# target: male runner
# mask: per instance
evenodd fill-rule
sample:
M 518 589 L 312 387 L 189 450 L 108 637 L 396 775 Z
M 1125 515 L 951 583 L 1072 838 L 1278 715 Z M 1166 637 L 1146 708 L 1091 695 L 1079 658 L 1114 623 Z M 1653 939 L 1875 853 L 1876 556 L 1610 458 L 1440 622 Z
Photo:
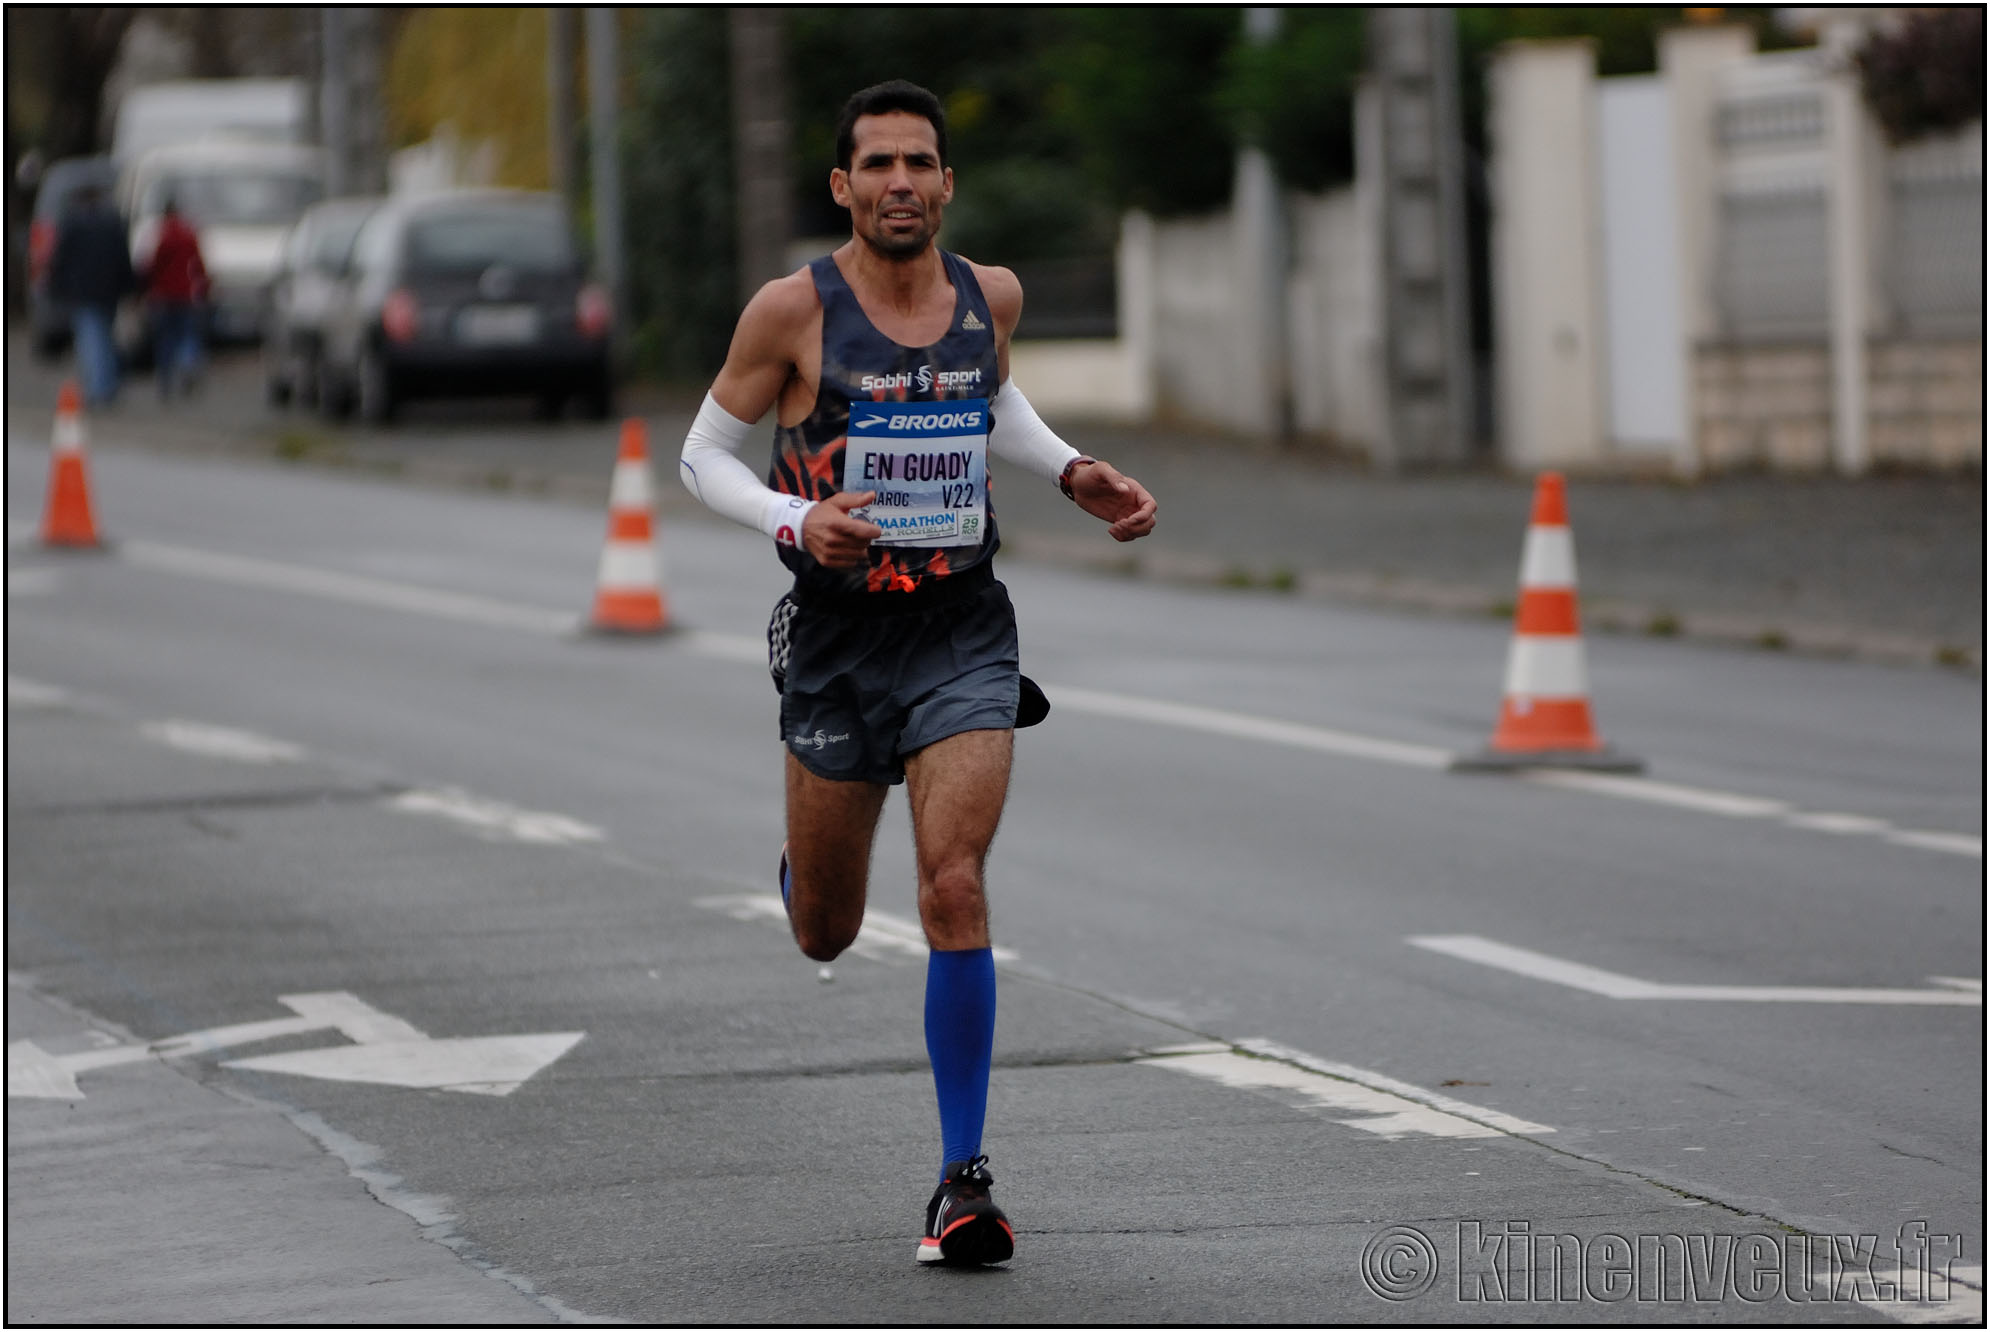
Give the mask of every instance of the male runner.
M 727 357 L 684 444 L 680 477 L 706 505 L 773 538 L 796 583 L 770 626 L 770 646 L 789 645 L 782 696 L 788 834 L 780 886 L 801 951 L 826 963 L 854 941 L 863 919 L 872 842 L 888 786 L 906 781 L 914 829 L 920 917 L 930 948 L 924 1023 L 941 1116 L 943 1166 L 918 1252 L 920 1262 L 997 1263 L 1012 1255 L 1013 1231 L 988 1194 L 992 1180 L 980 1151 L 992 1049 L 996 991 L 982 869 L 1004 805 L 1022 686 L 1013 608 L 990 563 L 998 545 L 985 461 L 990 451 L 1055 483 L 1122 542 L 1151 532 L 1157 504 L 1139 483 L 1071 448 L 1046 427 L 1008 377 L 1010 337 L 1022 312 L 1022 290 L 1010 270 L 975 265 L 934 245 L 953 188 L 941 103 L 927 90 L 898 79 L 853 94 L 840 117 L 830 193 L 852 215 L 852 241 L 763 287 L 744 308 Z M 777 408 L 770 488 L 736 457 L 759 418 Z

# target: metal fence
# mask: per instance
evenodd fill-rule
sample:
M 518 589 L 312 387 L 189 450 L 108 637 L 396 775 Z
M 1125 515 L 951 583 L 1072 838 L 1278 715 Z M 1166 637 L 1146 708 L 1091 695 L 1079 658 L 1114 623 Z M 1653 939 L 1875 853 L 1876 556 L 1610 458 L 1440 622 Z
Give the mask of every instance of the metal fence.
M 1984 184 L 1981 125 L 1962 135 L 1906 146 L 1888 154 L 1889 240 L 1884 282 L 1902 332 L 1924 336 L 1981 336 L 1983 325 L 1984 259 Z

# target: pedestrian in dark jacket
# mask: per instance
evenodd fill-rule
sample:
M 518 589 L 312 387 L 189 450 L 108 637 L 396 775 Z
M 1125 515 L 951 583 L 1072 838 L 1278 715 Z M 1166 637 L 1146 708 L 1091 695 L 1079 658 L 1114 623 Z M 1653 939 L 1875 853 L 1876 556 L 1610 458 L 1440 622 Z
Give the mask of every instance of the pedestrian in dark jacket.
M 119 380 L 118 357 L 112 331 L 118 301 L 137 287 L 125 227 L 98 186 L 83 189 L 60 223 L 49 269 L 49 292 L 53 299 L 70 307 L 78 365 L 87 402 L 97 407 L 115 399 Z
M 174 199 L 165 200 L 158 236 L 146 273 L 146 292 L 156 339 L 156 365 L 160 396 L 166 399 L 176 387 L 184 391 L 196 379 L 203 357 L 200 309 L 207 293 L 208 280 L 196 232 L 179 213 Z

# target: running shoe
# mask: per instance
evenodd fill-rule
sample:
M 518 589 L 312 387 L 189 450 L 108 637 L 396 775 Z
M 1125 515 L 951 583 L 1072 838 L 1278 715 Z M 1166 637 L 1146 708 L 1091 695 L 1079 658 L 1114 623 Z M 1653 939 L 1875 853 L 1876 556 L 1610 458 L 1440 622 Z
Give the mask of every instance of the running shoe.
M 986 1168 L 988 1157 L 979 1155 L 972 1160 L 950 1163 L 927 1208 L 926 1228 L 918 1252 L 918 1262 L 964 1266 L 1002 1263 L 1011 1257 L 1014 1246 L 1013 1231 L 1001 1210 L 993 1202 L 988 1192 L 993 1180 Z

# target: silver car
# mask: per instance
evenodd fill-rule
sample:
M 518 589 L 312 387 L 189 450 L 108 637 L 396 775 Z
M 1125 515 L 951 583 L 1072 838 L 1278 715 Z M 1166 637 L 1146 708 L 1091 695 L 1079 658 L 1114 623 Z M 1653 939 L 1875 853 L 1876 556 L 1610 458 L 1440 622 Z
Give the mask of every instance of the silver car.
M 359 230 L 382 202 L 378 197 L 336 199 L 314 205 L 301 216 L 285 240 L 280 263 L 269 289 L 269 305 L 264 317 L 263 361 L 266 396 L 272 404 L 315 404 L 319 399 L 325 326 Z

